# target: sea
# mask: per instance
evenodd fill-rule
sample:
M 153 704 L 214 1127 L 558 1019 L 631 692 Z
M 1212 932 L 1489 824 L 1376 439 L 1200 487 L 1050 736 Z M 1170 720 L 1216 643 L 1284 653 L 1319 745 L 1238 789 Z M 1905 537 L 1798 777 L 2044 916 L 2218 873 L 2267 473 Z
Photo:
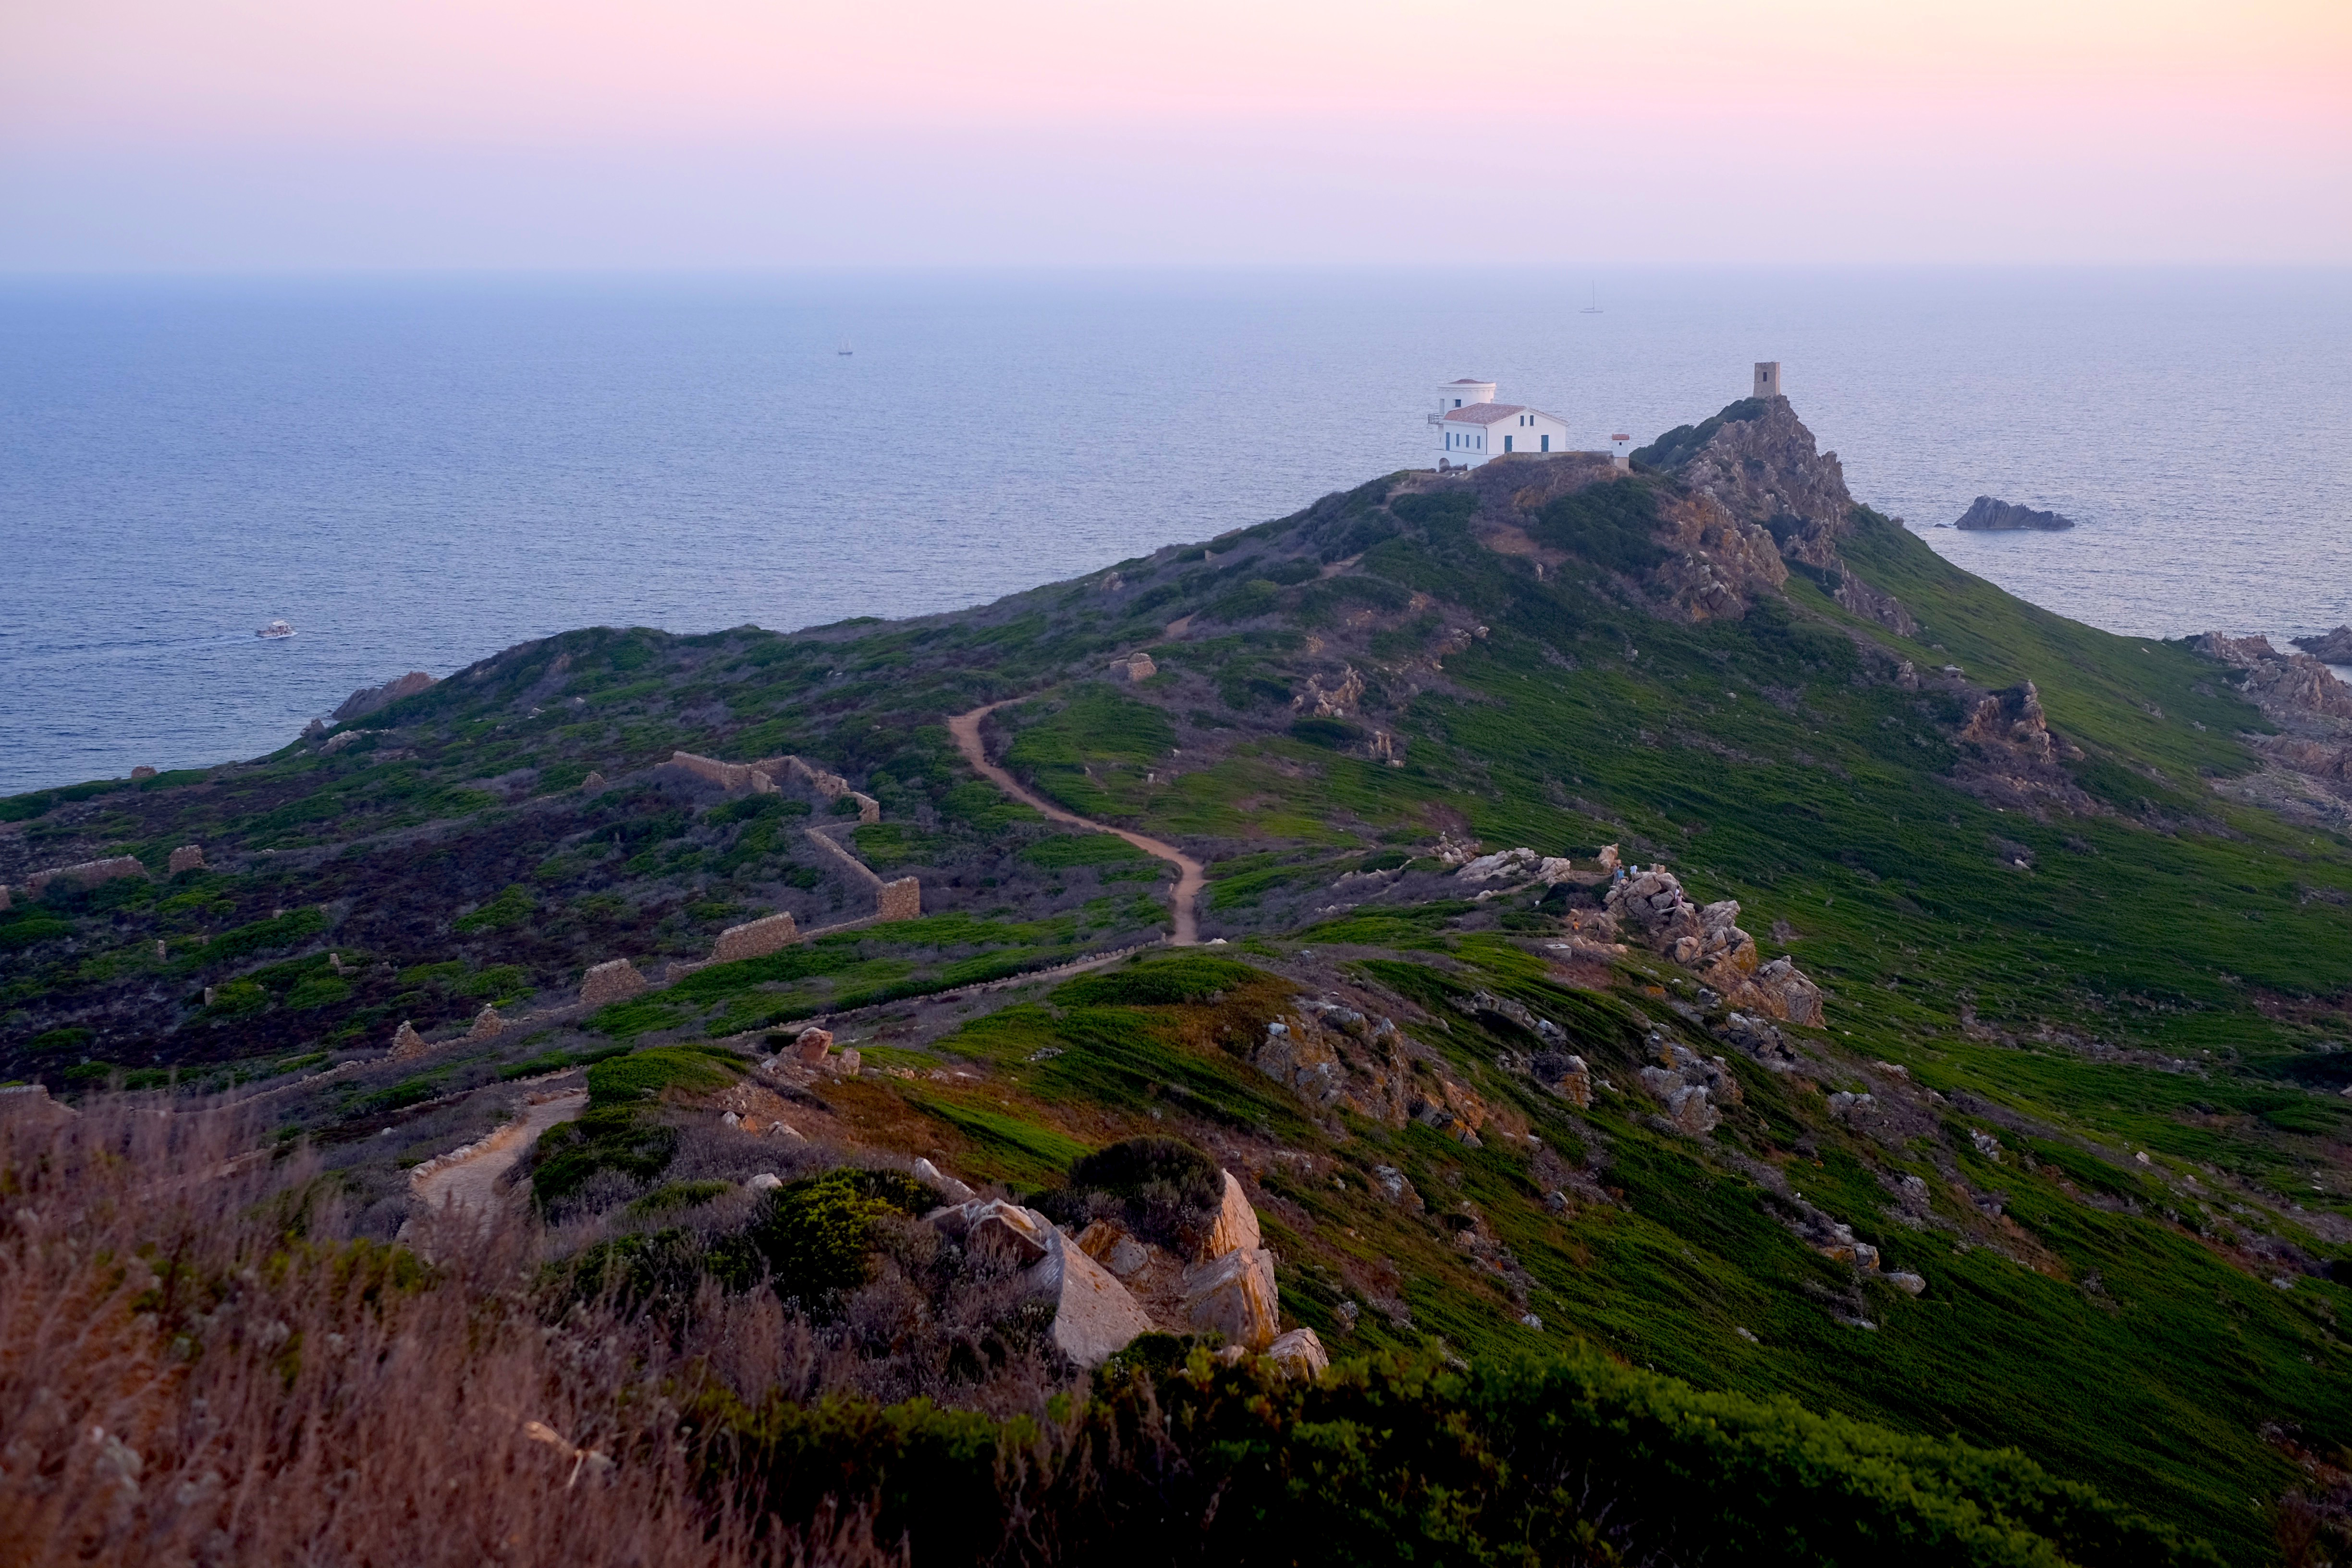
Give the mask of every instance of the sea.
M 1387 470 L 1434 464 L 1439 384 L 1466 374 L 1563 418 L 1583 446 L 1697 421 L 1747 393 L 1755 361 L 1780 361 L 1785 391 L 1864 499 L 1969 569 L 2058 612 L 2127 635 L 2311 634 L 2352 619 L 2352 270 L 1681 270 L 856 272 L 708 276 L 0 279 L 0 794 L 266 754 L 358 689 L 419 668 L 439 677 L 519 642 L 583 625 L 776 628 L 948 610 L 1282 514 Z M 2061 511 L 2079 523 L 2065 533 L 1960 534 L 1948 527 L 1979 493 Z

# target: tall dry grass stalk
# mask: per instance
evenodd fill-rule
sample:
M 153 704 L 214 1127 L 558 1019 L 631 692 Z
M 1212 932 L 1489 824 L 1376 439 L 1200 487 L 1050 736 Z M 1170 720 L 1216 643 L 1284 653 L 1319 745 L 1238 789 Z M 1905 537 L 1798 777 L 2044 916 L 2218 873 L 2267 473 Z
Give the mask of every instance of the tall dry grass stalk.
M 698 1375 L 660 1340 L 610 1314 L 575 1312 L 556 1328 L 532 1308 L 535 1234 L 528 1219 L 432 1229 L 429 1268 L 403 1251 L 353 1239 L 333 1186 L 302 1158 L 244 1159 L 258 1131 L 225 1115 L 190 1116 L 124 1100 L 0 1121 L 0 1561 L 120 1564 L 604 1564 L 869 1563 L 885 1562 L 856 1518 L 762 1531 L 737 1509 L 699 1497 L 676 1409 Z M 738 1374 L 773 1375 L 789 1352 L 743 1344 L 733 1354 Z M 784 1335 L 779 1314 L 745 1313 L 738 1331 Z

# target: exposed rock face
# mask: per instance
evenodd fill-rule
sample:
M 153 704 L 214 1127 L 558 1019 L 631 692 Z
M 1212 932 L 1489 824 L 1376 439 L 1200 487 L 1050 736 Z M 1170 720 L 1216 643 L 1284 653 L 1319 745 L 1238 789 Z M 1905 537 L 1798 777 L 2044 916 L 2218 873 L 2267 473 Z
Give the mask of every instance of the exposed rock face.
M 2345 625 L 2318 637 L 2294 638 L 2294 646 L 2325 663 L 2336 665 L 2352 665 L 2352 625 Z
M 1895 596 L 1861 579 L 1849 569 L 1841 569 L 1832 596 L 1836 603 L 1850 612 L 1874 621 L 1905 637 L 1916 637 L 1920 629 L 1917 622 Z
M 628 959 L 614 959 L 589 968 L 583 974 L 580 995 L 580 1003 L 584 1006 L 598 1007 L 637 994 L 647 988 L 648 983 Z
M 1690 902 L 1676 877 L 1656 867 L 1613 883 L 1607 896 L 1607 910 L 1624 931 L 1663 954 L 1696 971 L 1731 1005 L 1800 1024 L 1819 1025 L 1822 992 L 1785 957 L 1760 966 L 1754 939 L 1735 924 L 1740 910 L 1737 900 L 1722 900 L 1701 909 Z
M 328 739 L 319 749 L 320 755 L 331 755 L 345 749 L 362 738 L 379 734 L 384 731 L 361 729 L 355 729 L 339 732 Z
M 334 711 L 331 716 L 338 722 L 355 720 L 374 712 L 393 702 L 425 690 L 436 683 L 426 672 L 413 671 L 381 687 L 359 689 Z
M 405 1060 L 426 1054 L 431 1047 L 408 1020 L 404 1020 L 395 1032 L 387 1060 Z
M 1835 542 L 1846 531 L 1854 504 L 1835 453 L 1818 452 L 1816 441 L 1785 397 L 1742 400 L 1702 426 L 1672 431 L 1635 457 L 1676 474 L 1689 489 L 1714 499 L 1734 521 L 1767 528 L 1783 556 L 1824 568 L 1836 565 Z
M 2075 526 L 2073 521 L 2052 510 L 2040 510 L 1980 494 L 1953 526 L 1963 531 L 2063 531 Z
M 136 858 L 125 856 L 89 861 L 35 872 L 27 880 L 28 892 L 35 900 L 42 897 L 51 883 L 61 879 L 87 887 L 126 877 L 145 877 L 145 868 Z
M 721 932 L 713 947 L 712 961 L 724 963 L 761 956 L 797 942 L 799 935 L 793 917 L 787 911 L 729 928 Z
M 1309 673 L 1304 689 L 1293 697 L 1292 708 L 1312 717 L 1344 717 L 1360 703 L 1365 689 L 1363 678 L 1349 665 L 1338 679 L 1318 673 Z
M 1264 1351 L 1271 1345 L 1278 1329 L 1278 1300 L 1272 1253 L 1261 1247 L 1233 1250 L 1187 1269 L 1184 1276 L 1184 1310 L 1189 1324 L 1197 1331 L 1220 1332 L 1228 1343 L 1254 1351 Z
M 1115 1276 L 1055 1228 L 1047 1226 L 1045 1238 L 1045 1255 L 1029 1269 L 1027 1279 L 1032 1290 L 1055 1305 L 1051 1333 L 1056 1347 L 1083 1367 L 1096 1367 L 1153 1327 L 1149 1316 Z
M 141 765 L 133 767 L 130 776 L 134 783 L 158 776 L 158 770 L 152 766 Z
M 1789 574 L 1770 532 L 1754 521 L 1740 521 L 1718 500 L 1703 494 L 1661 507 L 1659 541 L 1673 555 L 1659 570 L 1659 577 L 1676 606 L 1692 621 L 1738 618 L 1758 595 L 1778 589 Z
M 167 874 L 175 875 L 186 870 L 206 868 L 202 847 L 196 845 L 187 845 L 173 850 L 168 860 Z
M 1276 1338 L 1268 1349 L 1267 1355 L 1286 1374 L 1296 1379 L 1311 1380 L 1320 1375 L 1329 1366 L 1329 1356 L 1316 1332 L 1310 1328 L 1300 1328 L 1284 1333 Z

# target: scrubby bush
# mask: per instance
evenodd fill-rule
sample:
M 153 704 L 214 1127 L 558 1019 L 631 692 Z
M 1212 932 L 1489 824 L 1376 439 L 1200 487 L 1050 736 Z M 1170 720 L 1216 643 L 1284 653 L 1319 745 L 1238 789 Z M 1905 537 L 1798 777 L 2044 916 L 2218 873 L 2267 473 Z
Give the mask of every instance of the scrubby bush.
M 749 1226 L 712 1247 L 710 1273 L 735 1289 L 748 1289 L 764 1276 L 779 1294 L 824 1316 L 835 1311 L 844 1294 L 866 1282 L 878 1225 L 893 1216 L 914 1216 L 940 1205 L 937 1189 L 900 1173 L 844 1167 L 771 1190 Z
M 1170 1005 L 1201 1002 L 1262 977 L 1259 972 L 1243 963 L 1202 954 L 1187 954 L 1141 963 L 1110 972 L 1076 977 L 1055 990 L 1050 1000 L 1061 1006 L 1139 1006 Z
M 1112 1143 L 1073 1163 L 1066 1185 L 1039 1196 L 1037 1205 L 1058 1222 L 1076 1228 L 1094 1217 L 1112 1217 L 1134 1234 L 1188 1257 L 1204 1242 L 1223 1198 L 1223 1175 L 1214 1161 L 1189 1143 L 1167 1137 L 1140 1137 Z

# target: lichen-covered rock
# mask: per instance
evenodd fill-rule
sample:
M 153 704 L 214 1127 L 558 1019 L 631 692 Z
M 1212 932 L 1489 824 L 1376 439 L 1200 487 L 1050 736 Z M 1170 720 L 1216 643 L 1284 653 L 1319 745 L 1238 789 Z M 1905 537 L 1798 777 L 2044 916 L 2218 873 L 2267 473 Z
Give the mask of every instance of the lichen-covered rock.
M 1266 1353 L 1277 1367 L 1295 1379 L 1310 1380 L 1320 1375 L 1329 1366 L 1329 1355 L 1312 1328 L 1299 1328 L 1282 1333 L 1273 1341 Z
M 1278 1329 L 1278 1295 L 1271 1252 L 1262 1248 L 1237 1248 L 1194 1266 L 1185 1272 L 1183 1303 L 1187 1321 L 1194 1330 L 1221 1333 L 1228 1344 L 1260 1352 L 1271 1345 Z

